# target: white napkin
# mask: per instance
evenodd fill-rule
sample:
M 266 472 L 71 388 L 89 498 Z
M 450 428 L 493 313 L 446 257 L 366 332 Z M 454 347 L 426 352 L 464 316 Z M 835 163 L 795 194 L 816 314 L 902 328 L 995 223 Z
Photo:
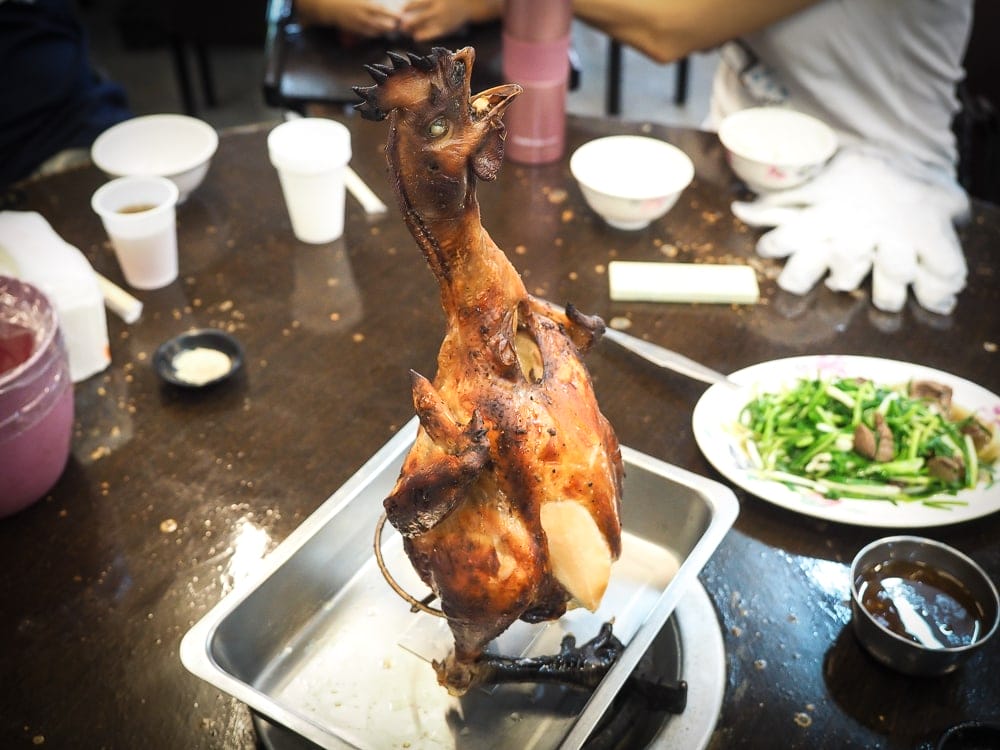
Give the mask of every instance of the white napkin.
M 964 191 L 951 179 L 869 148 L 850 148 L 840 151 L 821 174 L 801 187 L 767 194 L 752 202 L 734 202 L 733 214 L 752 227 L 775 227 L 760 238 L 756 249 L 761 256 L 789 258 L 778 280 L 779 287 L 803 295 L 825 276 L 827 286 L 836 291 L 856 290 L 871 270 L 873 278 L 873 302 L 880 310 L 899 311 L 905 302 L 909 285 L 922 307 L 939 314 L 950 314 L 966 281 L 967 267 L 953 223 L 967 218 L 969 203 Z
M 71 378 L 76 383 L 104 370 L 110 362 L 109 345 L 103 296 L 94 270 L 81 252 L 63 240 L 40 214 L 34 212 L 2 211 L 0 215 L 0 274 L 14 276 L 39 288 L 52 302 L 56 308 L 68 352 Z

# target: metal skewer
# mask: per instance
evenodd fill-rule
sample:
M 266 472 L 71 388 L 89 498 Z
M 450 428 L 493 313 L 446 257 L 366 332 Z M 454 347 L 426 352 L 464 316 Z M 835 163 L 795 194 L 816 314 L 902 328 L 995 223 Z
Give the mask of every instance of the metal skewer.
M 722 373 L 712 369 L 681 354 L 615 329 L 607 328 L 604 337 L 655 364 L 663 368 L 671 370 L 697 380 L 711 384 L 722 384 L 730 387 L 737 388 L 737 384 Z

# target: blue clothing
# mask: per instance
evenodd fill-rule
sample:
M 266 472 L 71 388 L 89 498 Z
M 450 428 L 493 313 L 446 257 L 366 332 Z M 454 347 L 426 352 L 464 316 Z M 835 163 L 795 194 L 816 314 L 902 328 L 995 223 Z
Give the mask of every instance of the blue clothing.
M 102 78 L 92 66 L 84 31 L 71 0 L 0 0 L 0 157 L 0 186 L 5 186 L 28 176 L 47 159 L 65 149 L 90 146 L 95 138 L 108 127 L 131 116 L 124 90 L 118 85 Z

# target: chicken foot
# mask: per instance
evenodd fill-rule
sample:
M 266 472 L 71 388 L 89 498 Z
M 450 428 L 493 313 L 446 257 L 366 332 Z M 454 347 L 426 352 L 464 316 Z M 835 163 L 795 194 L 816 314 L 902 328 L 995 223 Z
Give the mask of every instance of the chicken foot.
M 519 683 L 553 683 L 575 688 L 592 690 L 598 685 L 620 656 L 625 647 L 613 633 L 612 623 L 608 622 L 603 624 L 595 637 L 578 647 L 572 634 L 565 635 L 558 654 L 516 658 L 486 653 L 476 662 L 468 688 L 480 685 L 493 685 Z M 633 673 L 623 684 L 623 690 L 644 711 L 663 711 L 674 714 L 683 713 L 687 702 L 687 685 L 685 681 L 663 683 Z M 449 678 L 447 661 L 434 663 L 440 683 Z
M 588 689 L 596 687 L 614 664 L 624 649 L 624 644 L 612 633 L 612 623 L 604 623 L 596 636 L 578 647 L 572 634 L 564 636 L 558 654 L 516 658 L 485 653 L 472 664 L 455 664 L 450 658 L 442 662 L 433 662 L 440 683 L 452 689 L 457 671 L 464 673 L 464 680 L 468 680 L 462 692 L 475 685 L 531 682 L 540 683 L 558 683 Z

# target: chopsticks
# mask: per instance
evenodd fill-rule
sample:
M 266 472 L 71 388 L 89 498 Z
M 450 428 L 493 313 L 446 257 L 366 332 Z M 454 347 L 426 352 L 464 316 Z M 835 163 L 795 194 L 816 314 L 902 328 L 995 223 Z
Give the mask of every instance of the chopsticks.
M 100 274 L 95 272 L 100 289 L 107 307 L 125 322 L 131 324 L 138 320 L 142 313 L 143 303 L 132 295 Z
M 351 167 L 347 165 L 345 173 L 345 185 L 348 191 L 357 199 L 364 209 L 366 213 L 370 215 L 386 213 L 388 209 L 386 205 L 371 189 Z

